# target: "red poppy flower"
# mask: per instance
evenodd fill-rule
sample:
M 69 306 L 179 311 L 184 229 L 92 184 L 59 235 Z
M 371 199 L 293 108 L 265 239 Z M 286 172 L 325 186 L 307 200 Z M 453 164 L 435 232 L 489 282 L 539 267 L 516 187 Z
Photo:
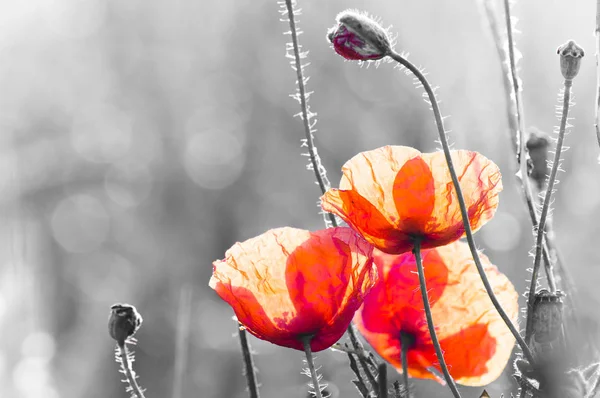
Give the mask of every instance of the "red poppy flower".
M 465 232 L 459 206 L 443 152 L 422 153 L 413 148 L 401 146 L 386 146 L 381 148 L 361 153 L 349 160 L 342 168 L 343 174 L 339 189 L 330 189 L 322 198 L 322 207 L 325 211 L 337 214 L 368 241 L 386 253 L 397 254 L 412 250 L 414 238 L 419 238 L 423 249 L 445 245 L 462 237 Z M 453 150 L 452 157 L 467 207 L 471 228 L 475 231 L 492 218 L 498 205 L 498 193 L 502 190 L 501 175 L 498 168 L 494 163 L 478 153 L 464 150 Z
M 209 284 L 233 309 L 239 321 L 251 333 L 259 338 L 281 346 L 304 350 L 301 338 L 312 334 L 311 348 L 314 352 L 326 349 L 339 340 L 349 325 L 355 312 L 362 303 L 364 296 L 376 281 L 377 275 L 372 258 L 372 246 L 348 228 L 332 228 L 315 232 L 286 227 L 268 231 L 257 237 L 236 244 L 227 251 L 224 259 L 213 262 L 213 274 Z
M 423 250 L 422 256 L 433 319 L 439 341 L 450 373 L 457 382 L 464 385 L 479 386 L 489 384 L 501 374 L 510 357 L 515 339 L 493 306 L 482 284 L 467 243 L 458 241 L 433 249 Z M 353 318 L 358 329 L 374 349 L 387 361 L 401 371 L 401 351 L 400 332 L 406 333 L 413 342 L 407 349 L 408 372 L 411 377 L 437 379 L 427 368 L 434 367 L 440 370 L 427 325 L 413 253 L 390 255 L 375 250 L 375 262 L 380 272 L 380 279 L 365 299 L 363 305 Z M 518 317 L 518 295 L 508 278 L 497 270 L 485 255 L 479 254 L 497 298 L 514 323 Z

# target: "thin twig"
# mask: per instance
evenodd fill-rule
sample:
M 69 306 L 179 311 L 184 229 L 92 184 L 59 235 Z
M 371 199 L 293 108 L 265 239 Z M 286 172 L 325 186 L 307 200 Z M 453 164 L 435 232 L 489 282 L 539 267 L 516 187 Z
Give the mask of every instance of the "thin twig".
M 536 247 L 532 274 L 528 300 L 528 306 L 526 328 L 526 342 L 531 337 L 533 316 L 533 304 L 535 297 L 535 291 L 537 284 L 537 280 L 541 259 L 546 220 L 548 213 L 557 173 L 559 167 L 569 110 L 572 80 L 565 79 L 564 83 L 563 106 L 558 136 L 553 163 L 547 186 L 538 226 L 536 241 Z
M 487 293 L 497 311 L 517 341 L 525 355 L 533 363 L 533 357 L 527 345 L 497 299 L 490 284 L 483 267 L 474 241 L 467 210 L 461 188 L 453 163 L 443 124 L 443 119 L 434 93 L 429 83 L 423 74 L 410 62 L 394 51 L 391 51 L 389 56 L 396 61 L 411 71 L 414 75 L 421 83 L 427 94 L 430 101 L 438 129 L 439 136 L 452 180 L 461 212 L 466 238 L 476 266 Z
M 126 343 L 118 343 L 117 345 L 118 347 L 122 369 L 131 388 L 132 393 L 138 398 L 145 398 L 142 390 L 138 384 L 136 377 L 132 369 L 132 365 L 130 360 L 128 351 Z
M 424 310 L 426 317 L 429 331 L 436 354 L 438 360 L 446 381 L 455 398 L 460 398 L 461 396 L 452 377 L 449 372 L 443 356 L 443 353 L 436 333 L 427 292 L 427 288 L 421 256 L 421 245 L 419 240 L 415 238 L 413 252 L 415 258 L 420 285 L 420 289 L 424 306 Z
M 315 393 L 315 398 L 322 398 L 321 389 L 319 383 L 319 379 L 314 365 L 311 347 L 310 342 L 313 336 L 306 336 L 301 339 L 303 344 L 306 357 L 306 361 L 308 365 L 309 370 L 313 385 L 314 395 Z
M 249 394 L 250 398 L 260 398 L 258 387 L 256 372 L 250 346 L 247 339 L 247 333 L 243 325 L 239 324 L 239 335 L 240 343 L 242 351 L 245 368 L 245 373 L 247 381 Z

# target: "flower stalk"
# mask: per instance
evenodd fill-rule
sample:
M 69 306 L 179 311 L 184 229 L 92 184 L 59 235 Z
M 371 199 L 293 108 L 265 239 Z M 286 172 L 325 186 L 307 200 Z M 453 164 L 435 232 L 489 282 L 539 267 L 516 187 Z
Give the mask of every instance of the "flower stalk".
M 301 339 L 303 345 L 309 372 L 311 377 L 312 381 L 313 392 L 316 398 L 322 398 L 321 387 L 319 383 L 319 377 L 317 374 L 314 364 L 310 342 L 313 337 L 309 335 L 307 336 L 303 336 Z
M 247 381 L 248 389 L 250 398 L 258 398 L 260 397 L 259 393 L 255 367 L 251 350 L 247 337 L 247 333 L 244 327 L 239 323 L 239 338 L 242 351 L 243 359 L 245 367 L 245 373 Z
M 400 335 L 401 345 L 401 355 L 402 373 L 404 389 L 407 397 L 410 397 L 409 381 L 408 370 L 408 359 L 407 357 L 409 346 L 413 344 L 414 342 L 410 335 L 406 333 L 401 331 Z
M 461 211 L 467 242 L 472 253 L 474 261 L 485 288 L 494 306 L 513 335 L 527 358 L 533 361 L 533 357 L 527 345 L 497 299 L 486 275 L 477 251 L 469 221 L 468 212 L 465 203 L 461 188 L 453 163 L 439 106 L 433 90 L 431 86 L 421 71 L 410 62 L 392 49 L 388 55 L 397 62 L 408 69 L 421 83 L 429 98 L 438 130 L 440 140 L 446 160 Z
M 557 142 L 552 167 L 548 181 L 541 212 L 537 231 L 534 262 L 528 300 L 528 312 L 526 326 L 526 341 L 531 337 L 532 321 L 532 310 L 535 297 L 535 292 L 542 253 L 543 241 L 546 229 L 546 221 L 550 206 L 551 197 L 553 192 L 557 174 L 560 163 L 570 104 L 572 80 L 577 74 L 583 52 L 574 42 L 571 41 L 560 47 L 558 51 L 561 59 L 561 71 L 565 79 L 564 83 L 562 113 L 560 122 Z
M 413 253 L 415 257 L 419 280 L 421 293 L 429 332 L 438 360 L 446 381 L 455 398 L 460 398 L 461 396 L 452 377 L 449 372 L 445 361 L 443 355 L 435 329 L 429 301 L 423 265 L 421 255 L 421 244 L 419 240 L 415 238 L 414 243 Z

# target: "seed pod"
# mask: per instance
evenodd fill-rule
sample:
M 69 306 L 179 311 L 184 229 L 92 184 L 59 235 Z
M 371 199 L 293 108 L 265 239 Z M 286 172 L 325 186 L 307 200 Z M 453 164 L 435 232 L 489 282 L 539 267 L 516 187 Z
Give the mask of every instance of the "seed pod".
M 537 363 L 547 363 L 552 362 L 563 354 L 564 342 L 562 338 L 563 334 L 563 314 L 562 309 L 563 305 L 562 300 L 563 294 L 560 292 L 552 293 L 545 289 L 542 289 L 535 294 L 533 306 L 532 329 L 530 345 Z
M 529 155 L 528 164 L 531 168 L 527 171 L 529 176 L 536 184 L 538 190 L 541 190 L 544 186 L 547 174 L 547 166 L 549 141 L 548 136 L 542 131 L 532 128 L 526 143 L 527 150 Z
M 560 46 L 557 50 L 557 52 L 560 56 L 560 66 L 563 77 L 567 80 L 571 80 L 578 74 L 580 67 L 581 59 L 584 55 L 584 50 L 579 46 L 572 40 Z
M 328 39 L 332 44 L 335 51 L 343 57 L 349 60 L 360 60 L 364 61 L 373 60 L 378 60 L 388 55 L 391 50 L 391 44 L 386 30 L 378 23 L 367 15 L 351 10 L 346 10 L 337 15 L 337 20 L 338 24 L 329 30 L 327 35 Z
M 134 306 L 127 304 L 118 303 L 111 306 L 111 311 L 109 317 L 108 327 L 110 336 L 121 346 L 123 346 L 126 340 L 135 334 L 140 327 L 143 321 L 143 319 Z

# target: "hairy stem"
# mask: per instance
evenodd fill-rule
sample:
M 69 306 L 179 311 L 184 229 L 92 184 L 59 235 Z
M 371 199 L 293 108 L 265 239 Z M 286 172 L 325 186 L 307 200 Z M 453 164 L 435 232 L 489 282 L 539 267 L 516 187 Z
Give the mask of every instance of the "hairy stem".
M 477 251 L 473 237 L 466 206 L 458 178 L 454 168 L 452 159 L 444 128 L 443 121 L 437 100 L 431 86 L 423 74 L 410 62 L 394 51 L 391 51 L 389 56 L 396 61 L 411 71 L 414 75 L 421 83 L 427 94 L 431 104 L 438 130 L 440 140 L 455 190 L 461 212 L 466 238 L 476 266 L 487 293 L 497 311 L 517 341 L 525 355 L 533 363 L 533 357 L 527 345 L 497 299 L 486 275 Z
M 313 131 L 311 126 L 307 101 L 305 82 L 306 82 L 303 71 L 295 19 L 293 1 L 291 0 L 285 0 L 285 4 L 287 11 L 293 48 L 294 60 L 294 67 L 297 77 L 298 94 L 301 110 L 301 115 L 304 127 L 305 137 L 311 164 L 318 184 L 323 195 L 329 188 L 329 184 L 325 179 L 321 172 L 322 166 L 317 154 L 314 142 Z M 326 213 L 330 223 L 334 228 L 337 224 L 334 214 Z
M 251 351 L 247 338 L 247 333 L 245 329 L 240 323 L 239 325 L 239 335 L 240 343 L 242 351 L 248 388 L 250 398 L 260 398 L 257 380 L 255 368 Z
M 138 398 L 145 398 L 142 390 L 138 384 L 136 378 L 134 371 L 133 371 L 126 343 L 117 343 L 118 347 L 121 365 L 122 365 L 122 369 L 130 386 L 132 393 Z
M 552 167 L 548 182 L 537 230 L 536 247 L 532 274 L 528 300 L 528 306 L 526 328 L 526 340 L 528 341 L 531 336 L 531 332 L 533 317 L 532 310 L 535 297 L 535 291 L 537 284 L 537 278 L 540 266 L 545 227 L 557 173 L 559 167 L 569 110 L 572 80 L 565 80 L 564 84 L 563 107 L 555 153 Z
M 323 167 L 315 149 L 313 132 L 310 120 L 306 94 L 305 79 L 303 75 L 300 50 L 294 12 L 294 6 L 295 2 L 292 0 L 285 0 L 285 6 L 289 22 L 293 53 L 294 63 L 294 69 L 297 75 L 298 95 L 301 108 L 301 113 L 304 126 L 306 144 L 308 148 L 309 157 L 321 194 L 325 194 L 329 187 L 329 183 L 324 176 L 321 171 Z M 349 336 L 353 347 L 356 351 L 361 353 L 365 351 L 364 347 L 358 339 L 351 323 L 347 330 Z M 376 383 L 375 378 L 363 356 L 356 355 L 367 377 L 375 389 Z M 338 224 L 334 214 L 330 213 L 326 213 L 325 226 L 330 226 L 337 227 Z
M 301 339 L 303 344 L 307 362 L 312 381 L 315 398 L 322 398 L 321 388 L 320 388 L 318 376 L 314 365 L 311 347 L 310 346 L 310 342 L 313 336 L 305 336 Z
M 424 310 L 426 317 L 429 331 L 436 354 L 438 360 L 446 381 L 455 398 L 460 398 L 461 396 L 452 377 L 451 377 L 444 359 L 440 344 L 436 333 L 427 292 L 427 288 L 425 279 L 424 270 L 421 257 L 421 245 L 419 240 L 415 238 L 413 252 L 415 257 L 417 269 L 420 285 L 420 289 L 424 306 Z
M 516 111 L 514 114 L 515 123 L 508 123 L 516 126 L 519 145 L 516 153 L 517 157 L 523 193 L 525 198 L 534 230 L 538 227 L 538 217 L 530 181 L 527 174 L 526 146 L 525 131 L 524 112 L 522 104 L 522 98 L 521 89 L 517 72 L 515 54 L 510 7 L 509 0 L 504 0 L 504 4 L 507 34 L 508 48 L 508 62 L 512 83 L 512 96 L 508 93 L 508 100 L 514 102 L 514 107 Z M 545 269 L 549 287 L 552 292 L 556 292 L 556 284 L 547 247 L 544 245 L 543 250 Z

